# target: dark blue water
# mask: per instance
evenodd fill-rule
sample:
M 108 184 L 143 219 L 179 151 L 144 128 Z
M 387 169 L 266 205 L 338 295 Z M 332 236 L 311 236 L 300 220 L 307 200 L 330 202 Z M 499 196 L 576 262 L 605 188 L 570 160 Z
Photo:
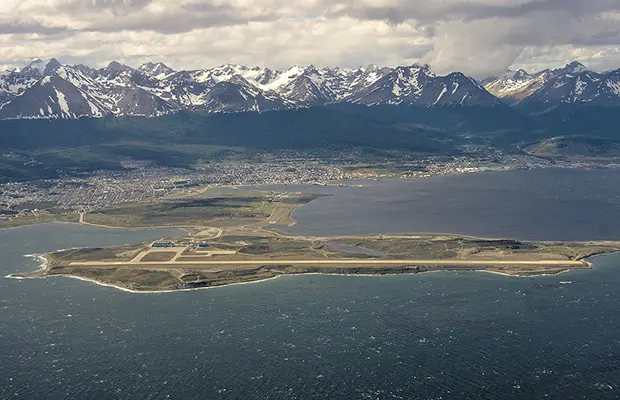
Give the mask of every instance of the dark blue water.
M 339 277 L 317 276 L 287 277 L 261 283 L 173 294 L 136 295 L 67 278 L 20 281 L 0 278 L 0 399 L 547 399 L 620 399 L 620 254 L 595 258 L 593 271 L 578 271 L 553 277 L 513 278 L 481 273 L 444 273 L 383 277 Z M 24 254 L 66 247 L 135 242 L 171 234 L 162 232 L 112 231 L 66 224 L 55 224 L 0 231 L 0 275 L 37 268 L 36 262 L 23 258 Z
M 308 235 L 348 235 L 405 232 L 455 233 L 486 237 L 504 237 L 535 240 L 575 240 L 620 239 L 620 196 L 620 170 L 596 171 L 548 169 L 529 171 L 494 172 L 437 177 L 429 179 L 363 182 L 364 187 L 328 187 L 291 185 L 274 187 L 279 190 L 323 192 L 334 196 L 320 198 L 296 210 L 293 215 L 298 224 L 292 227 L 279 228 L 292 233 Z

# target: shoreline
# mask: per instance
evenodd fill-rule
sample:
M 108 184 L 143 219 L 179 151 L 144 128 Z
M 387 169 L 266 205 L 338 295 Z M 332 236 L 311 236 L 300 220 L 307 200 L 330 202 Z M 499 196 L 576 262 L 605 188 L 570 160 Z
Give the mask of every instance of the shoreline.
M 270 229 L 267 226 L 263 231 L 290 237 L 305 237 L 310 236 L 314 238 L 326 240 L 343 239 L 350 239 L 376 237 L 395 238 L 406 238 L 414 236 L 432 236 L 461 237 L 474 240 L 499 241 L 506 240 L 513 240 L 525 242 L 550 243 L 589 243 L 596 242 L 616 244 L 620 245 L 620 239 L 569 240 L 558 239 L 542 240 L 507 237 L 484 237 L 461 233 L 429 232 L 407 232 L 385 233 L 377 233 L 365 235 L 354 234 L 350 235 L 319 236 L 311 235 L 300 235 L 287 232 L 276 228 Z M 143 231 L 165 229 L 177 229 L 190 233 L 186 230 L 193 227 L 170 226 L 136 227 L 116 227 L 96 226 L 77 222 L 55 221 L 51 221 L 43 223 L 0 228 L 2 230 L 18 229 L 40 225 L 55 224 L 61 224 L 83 226 L 97 228 L 114 230 Z M 592 253 L 576 260 L 587 262 L 585 259 L 594 256 L 607 253 Z M 79 249 L 84 247 L 71 247 L 71 248 L 55 250 L 55 252 L 64 250 Z M 295 224 L 286 226 L 293 226 L 297 224 L 295 220 Z M 202 228 L 214 228 L 212 227 L 199 227 Z M 283 225 L 275 225 L 279 228 Z M 298 207 L 303 207 L 305 204 Z
M 0 231 L 7 230 L 11 230 L 23 228 L 32 227 L 51 224 L 61 224 L 82 226 L 86 226 L 94 228 L 106 229 L 111 230 L 121 230 L 134 231 L 147 230 L 170 229 L 177 229 L 182 230 L 189 234 L 188 227 L 174 226 L 163 226 L 141 227 L 120 227 L 100 225 L 95 225 L 87 223 L 64 221 L 48 221 L 44 222 L 37 222 L 33 223 L 14 226 L 6 227 L 0 227 Z
M 287 275 L 291 276 L 314 275 L 337 276 L 352 277 L 356 276 L 363 277 L 374 277 L 404 275 L 414 275 L 435 272 L 480 272 L 512 278 L 536 278 L 546 276 L 555 276 L 573 271 L 573 269 L 563 269 L 556 272 L 546 273 L 545 272 L 529 274 L 513 274 L 501 271 L 495 271 L 487 269 L 471 269 L 467 270 L 449 269 L 400 272 L 396 271 L 392 273 L 388 272 L 370 273 L 341 273 L 318 272 L 278 273 L 274 276 L 267 278 L 243 282 L 234 282 L 218 285 L 172 289 L 166 288 L 159 290 L 148 290 L 132 289 L 119 284 L 101 282 L 95 279 L 69 274 L 48 274 L 52 260 L 47 253 L 24 254 L 24 257 L 33 259 L 39 262 L 36 270 L 28 272 L 17 272 L 9 274 L 4 278 L 21 280 L 28 279 L 37 279 L 53 277 L 66 277 L 96 284 L 96 285 L 113 288 L 130 293 L 137 294 L 151 294 L 181 292 L 209 289 L 238 285 L 256 283 L 279 278 Z M 577 270 L 593 269 L 593 263 L 589 260 L 595 257 L 620 253 L 620 251 L 614 251 L 612 252 L 600 252 L 588 254 L 578 258 L 579 261 L 584 264 L 585 268 L 580 268 Z M 81 247 L 73 247 L 64 250 L 77 249 Z
M 8 279 L 25 280 L 30 279 L 65 278 L 69 278 L 91 283 L 99 286 L 113 288 L 125 292 L 135 294 L 164 294 L 212 289 L 223 288 L 241 285 L 256 284 L 277 279 L 284 277 L 311 276 L 311 275 L 324 276 L 353 277 L 377 277 L 400 276 L 405 275 L 410 276 L 423 275 L 433 273 L 452 273 L 456 272 L 479 273 L 484 273 L 501 276 L 509 278 L 533 278 L 557 276 L 566 273 L 571 272 L 571 270 L 564 270 L 551 274 L 521 275 L 513 275 L 506 273 L 496 271 L 482 270 L 458 271 L 459 270 L 435 270 L 433 271 L 426 271 L 405 273 L 381 274 L 354 274 L 332 273 L 324 273 L 314 272 L 290 274 L 279 274 L 273 277 L 247 282 L 230 283 L 222 285 L 199 287 L 195 288 L 152 290 L 139 290 L 131 289 L 121 286 L 102 282 L 92 279 L 69 274 L 29 276 L 15 276 L 16 274 L 10 274 L 4 277 Z M 41 268 L 32 273 L 43 272 L 47 267 L 49 260 L 43 255 L 39 255 L 44 261 Z M 27 256 L 35 256 L 33 255 L 24 255 Z
M 283 275 L 279 275 L 269 278 L 248 282 L 231 283 L 217 286 L 208 286 L 195 288 L 177 289 L 151 290 L 136 290 L 117 285 L 97 281 L 93 279 L 81 277 L 75 275 L 65 274 L 34 276 L 26 277 L 12 276 L 16 274 L 10 274 L 4 277 L 10 279 L 22 280 L 35 279 L 62 278 L 69 278 L 91 283 L 100 286 L 112 288 L 125 292 L 135 294 L 165 294 L 213 289 L 222 288 L 232 286 L 259 283 L 280 278 Z
M 471 272 L 475 272 L 484 273 L 503 276 L 513 278 L 532 278 L 545 277 L 556 276 L 577 270 L 562 270 L 556 273 L 546 273 L 531 275 L 512 275 L 507 273 L 495 271 L 485 270 L 477 270 Z M 440 270 L 436 272 L 441 272 Z M 445 272 L 450 272 L 449 270 Z
M 575 170 L 590 171 L 582 166 L 559 165 L 561 166 L 543 167 L 528 169 L 515 168 L 503 169 L 483 169 L 475 171 L 459 172 L 454 172 L 442 174 L 435 174 L 428 176 L 393 177 L 367 178 L 359 178 L 330 180 L 327 184 L 328 187 L 337 187 L 338 183 L 357 184 L 364 184 L 385 181 L 412 180 L 422 180 L 441 177 L 449 177 L 474 174 L 495 173 L 552 169 Z M 93 224 L 86 222 L 79 218 L 78 221 L 61 221 L 33 222 L 21 225 L 0 227 L 0 231 L 30 226 L 41 225 L 53 223 L 62 223 L 82 225 L 107 229 L 140 230 L 155 229 L 179 229 L 191 234 L 190 230 L 194 227 L 182 226 L 121 227 Z M 207 185 L 197 192 L 172 194 L 181 198 L 203 194 L 212 189 L 231 189 L 235 190 L 244 189 L 258 189 L 271 186 L 285 186 L 292 185 L 315 186 L 312 182 L 303 183 L 293 182 L 286 183 L 241 184 L 237 185 Z M 285 226 L 293 226 L 298 223 L 292 217 L 292 213 L 297 209 L 292 209 L 289 217 L 294 223 Z M 74 212 L 80 218 L 80 212 Z M 466 234 L 457 234 L 461 236 L 469 236 Z M 302 203 L 299 207 L 306 205 Z M 615 169 L 613 168 L 602 168 L 605 169 Z M 157 200 L 157 197 L 150 200 Z M 518 239 L 521 240 L 531 240 L 529 239 Z M 438 235 L 442 233 L 434 233 Z

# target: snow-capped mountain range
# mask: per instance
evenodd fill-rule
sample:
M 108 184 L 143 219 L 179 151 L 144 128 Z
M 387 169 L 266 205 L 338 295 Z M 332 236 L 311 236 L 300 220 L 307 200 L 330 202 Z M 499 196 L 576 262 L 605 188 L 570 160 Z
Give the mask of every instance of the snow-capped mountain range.
M 516 71 L 510 71 L 499 77 L 483 81 L 485 87 L 490 93 L 512 105 L 524 105 L 552 107 L 562 103 L 580 103 L 607 106 L 620 106 L 620 70 L 598 73 L 588 70 L 586 66 L 578 62 L 572 62 L 564 67 L 552 70 L 548 69 L 535 73 L 530 74 L 523 70 Z
M 106 68 L 96 69 L 83 65 L 63 65 L 54 59 L 48 61 L 37 60 L 20 70 L 8 71 L 0 74 L 0 119 L 101 117 L 108 115 L 158 116 L 182 110 L 217 112 L 265 111 L 297 108 L 341 102 L 369 105 L 390 104 L 414 104 L 426 106 L 453 104 L 491 106 L 498 104 L 498 100 L 475 80 L 459 73 L 437 77 L 426 64 L 392 68 L 371 66 L 354 69 L 302 67 L 295 66 L 283 71 L 268 68 L 248 67 L 232 64 L 204 70 L 176 71 L 161 63 L 150 63 L 134 68 L 112 61 Z
M 184 110 L 208 112 L 233 112 L 254 111 L 259 112 L 315 106 L 340 102 L 371 106 L 404 104 L 426 106 L 451 105 L 492 107 L 504 103 L 512 105 L 529 104 L 555 105 L 561 103 L 590 103 L 606 105 L 620 105 L 620 70 L 601 74 L 590 71 L 576 61 L 563 68 L 530 74 L 522 70 L 479 82 L 461 73 L 456 72 L 445 76 L 435 75 L 428 65 L 389 67 L 367 66 L 354 69 L 303 67 L 297 65 L 285 70 L 229 64 L 205 70 L 176 71 L 161 63 L 147 63 L 136 69 L 113 61 L 105 68 L 96 69 L 83 65 L 63 65 L 54 59 L 45 61 L 36 60 L 22 69 L 0 73 L 0 119 L 64 118 L 101 117 L 108 115 L 157 116 Z

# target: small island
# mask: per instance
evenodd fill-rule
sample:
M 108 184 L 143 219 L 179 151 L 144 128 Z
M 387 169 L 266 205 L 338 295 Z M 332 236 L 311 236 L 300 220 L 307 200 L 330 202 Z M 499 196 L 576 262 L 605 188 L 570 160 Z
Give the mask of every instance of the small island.
M 187 290 L 261 281 L 285 275 L 309 274 L 370 275 L 406 274 L 434 271 L 484 271 L 515 276 L 529 276 L 559 273 L 570 270 L 592 268 L 585 259 L 592 255 L 620 251 L 620 242 L 542 242 L 476 238 L 467 236 L 442 234 L 397 234 L 366 236 L 320 237 L 290 235 L 276 230 L 278 226 L 295 224 L 290 215 L 294 209 L 321 196 L 307 193 L 247 192 L 227 194 L 207 194 L 171 197 L 150 202 L 123 204 L 80 216 L 80 223 L 111 228 L 144 227 L 182 227 L 188 234 L 178 237 L 163 238 L 154 242 L 117 246 L 63 250 L 43 255 L 45 262 L 41 270 L 32 273 L 14 274 L 13 278 L 34 278 L 56 276 L 69 276 L 136 292 L 153 292 Z

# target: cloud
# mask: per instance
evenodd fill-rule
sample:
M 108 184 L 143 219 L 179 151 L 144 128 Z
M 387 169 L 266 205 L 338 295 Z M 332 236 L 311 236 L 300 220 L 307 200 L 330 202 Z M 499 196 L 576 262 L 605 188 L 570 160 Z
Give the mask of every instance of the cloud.
M 63 1 L 56 1 L 57 7 L 60 10 L 64 12 L 95 12 L 108 11 L 120 15 L 142 9 L 153 3 L 153 0 L 65 0 Z
M 9 21 L 0 21 L 0 35 L 9 34 L 33 34 L 52 35 L 67 31 L 67 27 L 59 26 L 45 26 L 35 21 L 21 21 L 17 20 Z
M 145 9 L 141 12 L 129 12 L 123 15 L 118 15 L 112 19 L 100 19 L 89 24 L 84 30 L 99 32 L 136 31 L 134 32 L 149 31 L 168 34 L 189 32 L 193 30 L 214 27 L 223 27 L 243 25 L 253 22 L 262 22 L 277 21 L 279 16 L 266 10 L 238 9 L 233 7 L 229 4 L 223 4 L 217 5 L 201 3 L 182 4 L 178 7 L 154 7 Z
M 65 62 L 77 61 L 97 65 L 105 64 L 112 59 L 133 63 L 161 60 L 177 68 L 203 68 L 227 62 L 285 67 L 292 64 L 304 64 L 352 66 L 369 63 L 392 65 L 427 61 L 438 74 L 458 70 L 478 77 L 498 74 L 512 65 L 531 69 L 564 64 L 574 58 L 600 68 L 613 67 L 619 56 L 615 48 L 620 46 L 620 0 L 307 0 L 299 3 L 285 0 L 3 0 L 0 6 L 0 64 L 19 65 L 34 57 L 56 57 Z
M 398 1 L 382 0 L 369 2 L 361 1 L 360 2 L 336 0 L 339 6 L 333 8 L 332 13 L 339 15 L 345 15 L 360 19 L 379 20 L 387 20 L 393 23 L 401 23 L 407 20 L 414 20 L 426 23 L 445 22 L 457 20 L 469 21 L 493 18 L 517 18 L 532 15 L 543 12 L 551 12 L 556 13 L 565 12 L 576 18 L 580 18 L 607 12 L 620 10 L 620 1 L 616 0 L 495 0 L 478 1 L 446 0 L 422 1 Z

